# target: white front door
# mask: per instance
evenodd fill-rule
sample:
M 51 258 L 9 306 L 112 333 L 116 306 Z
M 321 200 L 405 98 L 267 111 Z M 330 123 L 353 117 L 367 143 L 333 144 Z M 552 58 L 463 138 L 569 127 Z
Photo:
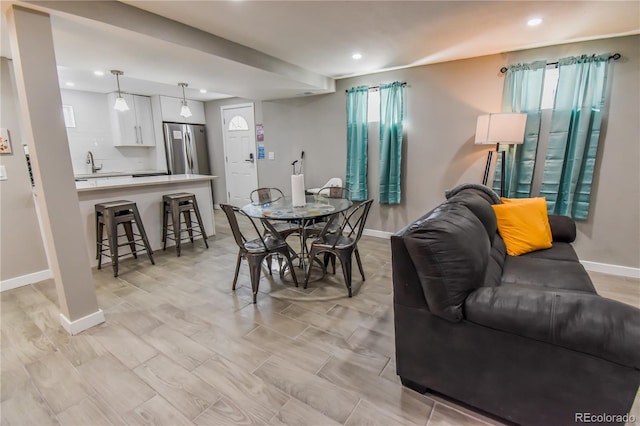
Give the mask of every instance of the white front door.
M 228 203 L 241 207 L 250 202 L 250 193 L 258 186 L 257 171 L 254 112 L 254 105 L 250 104 L 222 106 L 221 110 L 223 126 L 223 135 L 225 155 L 225 174 L 228 199 Z

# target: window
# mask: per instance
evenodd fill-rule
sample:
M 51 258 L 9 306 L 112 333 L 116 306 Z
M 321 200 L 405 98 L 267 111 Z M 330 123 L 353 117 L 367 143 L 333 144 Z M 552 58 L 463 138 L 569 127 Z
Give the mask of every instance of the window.
M 228 129 L 230 131 L 244 131 L 249 130 L 248 124 L 247 122 L 243 117 L 239 116 L 234 116 L 230 121 Z
M 375 90 L 370 90 L 368 96 L 368 123 L 375 122 L 380 122 L 380 93 L 377 89 Z
M 555 96 L 558 82 L 559 74 L 559 70 L 557 66 L 553 66 L 546 69 L 545 73 L 542 96 L 541 105 L 542 110 L 548 109 L 552 109 L 554 105 Z
M 538 144 L 531 188 L 531 196 L 539 196 L 544 170 L 545 158 L 547 150 L 552 114 L 558 82 L 559 74 L 559 69 L 555 66 L 549 66 L 545 71 L 541 104 L 541 110 L 542 110 Z

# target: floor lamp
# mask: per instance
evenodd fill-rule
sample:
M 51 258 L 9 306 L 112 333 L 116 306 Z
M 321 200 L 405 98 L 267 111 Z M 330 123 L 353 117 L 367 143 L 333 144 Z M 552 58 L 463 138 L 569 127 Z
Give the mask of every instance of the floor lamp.
M 523 144 L 524 138 L 527 114 L 523 113 L 490 113 L 478 117 L 476 131 L 475 144 L 496 144 L 495 152 L 501 152 L 501 179 L 500 196 L 504 196 L 505 160 L 505 150 L 500 151 L 500 144 Z M 487 185 L 493 153 L 493 149 L 488 154 L 483 180 L 483 185 Z

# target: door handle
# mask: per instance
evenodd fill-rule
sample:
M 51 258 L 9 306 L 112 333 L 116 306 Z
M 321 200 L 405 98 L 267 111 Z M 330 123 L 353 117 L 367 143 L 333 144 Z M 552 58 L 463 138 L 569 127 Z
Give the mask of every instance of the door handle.
M 254 163 L 255 159 L 254 161 L 254 154 L 252 153 L 249 154 L 249 159 L 243 160 L 246 162 Z
M 194 173 L 194 161 L 193 163 L 194 158 L 195 148 L 192 141 L 190 132 L 185 133 L 186 137 L 188 150 L 189 153 L 188 158 L 190 173 Z
M 140 135 L 140 144 L 144 144 L 142 130 L 141 126 L 138 126 L 138 130 Z

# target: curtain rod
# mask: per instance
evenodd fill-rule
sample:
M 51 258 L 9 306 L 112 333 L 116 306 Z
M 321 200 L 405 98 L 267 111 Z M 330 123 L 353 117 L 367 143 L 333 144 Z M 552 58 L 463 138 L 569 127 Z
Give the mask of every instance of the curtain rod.
M 377 86 L 370 86 L 369 85 L 368 90 L 379 90 L 380 86 L 379 85 Z M 404 86 L 402 87 L 407 86 L 407 82 L 402 82 L 401 85 Z M 345 93 L 348 93 L 348 90 L 345 90 Z
M 622 56 L 618 53 L 616 53 L 608 57 L 609 60 L 613 59 L 615 61 L 619 60 L 621 57 Z M 507 67 L 502 67 L 500 70 L 501 73 L 506 73 L 508 69 Z M 557 66 L 559 62 L 555 61 L 557 62 L 546 63 L 547 66 L 551 65 L 555 65 Z

